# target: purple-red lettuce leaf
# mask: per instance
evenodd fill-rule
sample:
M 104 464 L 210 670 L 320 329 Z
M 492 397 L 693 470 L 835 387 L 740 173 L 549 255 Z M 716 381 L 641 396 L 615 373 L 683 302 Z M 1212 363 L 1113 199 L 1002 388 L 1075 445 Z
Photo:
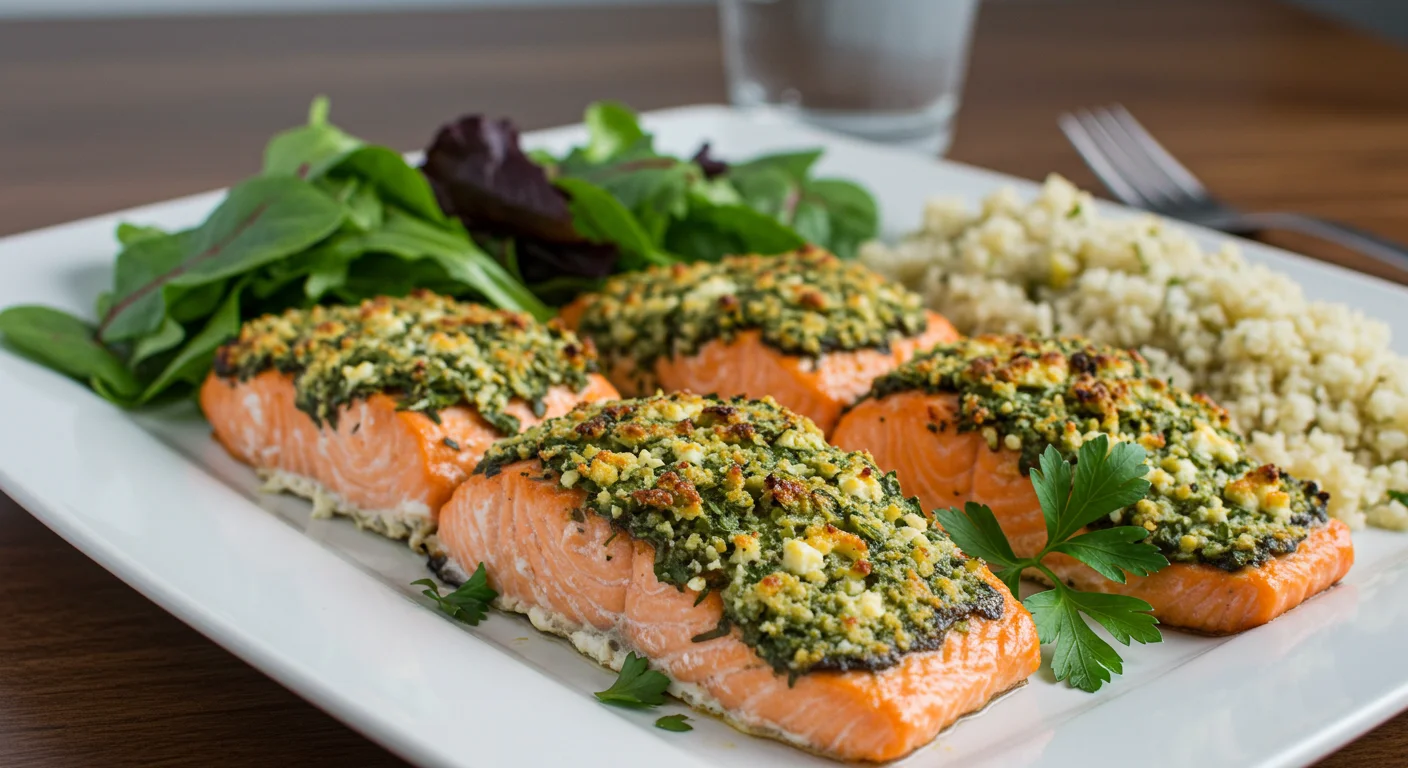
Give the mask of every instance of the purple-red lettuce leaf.
M 442 127 L 428 149 L 422 169 L 445 213 L 460 220 L 475 239 L 492 254 L 512 252 L 513 262 L 500 258 L 522 281 L 532 284 L 564 277 L 601 278 L 614 272 L 621 252 L 613 243 L 592 242 L 577 229 L 567 194 L 555 187 L 545 170 L 521 150 L 517 128 L 509 120 L 493 120 L 470 114 Z
M 460 219 L 469 230 L 514 236 L 526 235 L 549 242 L 575 242 L 582 238 L 574 228 L 566 196 L 553 185 L 542 168 L 529 159 L 520 147 L 518 130 L 509 119 L 493 120 L 477 115 L 469 115 L 442 126 L 427 150 L 422 169 L 445 212 Z

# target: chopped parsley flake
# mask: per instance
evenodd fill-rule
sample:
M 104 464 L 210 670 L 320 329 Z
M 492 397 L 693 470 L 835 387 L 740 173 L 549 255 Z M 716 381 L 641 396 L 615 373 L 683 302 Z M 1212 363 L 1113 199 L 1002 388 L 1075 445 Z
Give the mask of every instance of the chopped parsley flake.
M 467 403 L 501 434 L 515 434 L 520 428 L 519 419 L 504 410 L 515 397 L 527 402 L 539 413 L 548 390 L 559 385 L 581 391 L 596 365 L 593 348 L 554 324 L 540 324 L 525 314 L 493 309 L 421 291 L 407 298 L 378 297 L 356 306 L 321 306 L 260 317 L 245 323 L 237 339 L 219 350 L 214 363 L 217 375 L 245 380 L 266 370 L 277 370 L 295 378 L 296 404 L 318 423 L 334 423 L 340 406 L 382 392 L 395 396 L 401 408 L 434 416 L 438 410 Z
M 1090 525 L 1094 529 L 1133 524 L 1151 532 L 1148 540 L 1173 562 L 1205 562 L 1229 571 L 1262 564 L 1274 556 L 1293 552 L 1313 527 L 1325 524 L 1327 495 L 1312 482 L 1298 480 L 1272 465 L 1259 466 L 1248 460 L 1241 437 L 1231 429 L 1228 414 L 1204 395 L 1191 395 L 1150 375 L 1146 361 L 1136 352 L 1115 349 L 1072 338 L 1039 340 L 1020 336 L 979 336 L 940 346 L 875 381 L 870 398 L 911 390 L 955 394 L 958 398 L 957 430 L 979 430 L 990 448 L 1019 450 L 1022 470 L 1027 472 L 1047 446 L 1054 446 L 1067 461 L 1073 460 L 1082 444 L 1103 433 L 1145 448 L 1151 489 L 1147 497 Z M 951 425 L 937 424 L 939 433 Z
M 759 329 L 764 342 L 787 353 L 815 357 L 829 351 L 887 347 L 896 338 L 916 336 L 926 330 L 927 318 L 920 297 L 898 284 L 889 282 L 858 263 L 848 262 L 817 248 L 773 256 L 736 256 L 713 262 L 674 265 L 620 275 L 608 281 L 600 292 L 587 299 L 578 330 L 595 341 L 605 356 L 629 359 L 646 368 L 657 358 L 692 354 L 711 339 L 727 339 L 744 329 Z
M 904 653 L 939 648 L 948 629 L 973 615 L 999 619 L 1004 599 L 985 579 L 980 562 L 966 558 L 938 527 L 930 524 L 915 500 L 903 497 L 894 474 L 883 475 L 867 454 L 831 447 L 813 423 L 771 401 L 730 400 L 675 394 L 601 404 L 586 404 L 493 446 L 475 471 L 494 474 L 519 461 L 536 459 L 555 472 L 561 486 L 582 491 L 584 512 L 596 514 L 656 550 L 655 573 L 663 583 L 721 596 L 724 611 L 718 628 L 695 639 L 701 642 L 734 631 L 779 673 L 795 675 L 821 669 L 880 669 L 897 663 Z
M 687 715 L 681 714 L 661 716 L 654 723 L 655 727 L 665 730 L 675 732 L 687 732 L 693 730 L 693 726 L 686 722 L 690 719 Z

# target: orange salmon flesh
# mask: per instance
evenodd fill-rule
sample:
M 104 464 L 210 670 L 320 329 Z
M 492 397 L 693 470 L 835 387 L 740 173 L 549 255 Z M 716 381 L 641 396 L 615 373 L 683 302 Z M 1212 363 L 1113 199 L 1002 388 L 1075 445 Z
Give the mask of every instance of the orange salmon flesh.
M 690 639 L 717 627 L 722 614 L 722 599 L 714 592 L 695 606 L 699 593 L 657 581 L 652 547 L 615 534 L 609 522 L 590 512 L 579 523 L 571 516 L 584 505 L 584 491 L 563 489 L 536 460 L 507 466 L 494 476 L 476 475 L 464 482 L 441 511 L 438 542 L 453 569 L 467 573 L 483 562 L 502 608 L 526 613 L 537 628 L 568 637 L 581 651 L 615 668 L 629 651 L 639 653 L 673 680 L 671 692 L 699 708 L 715 712 L 743 731 L 787 741 L 804 749 L 840 759 L 883 761 L 901 757 L 931 741 L 944 727 L 1024 681 L 1041 664 L 1037 632 L 1029 614 L 990 573 L 983 572 L 1005 598 L 1003 618 L 994 621 L 974 616 L 967 632 L 950 631 L 940 649 L 906 654 L 897 665 L 878 671 L 816 672 L 800 675 L 793 686 L 739 639 L 738 633 L 698 643 Z
M 926 511 L 960 505 L 969 500 L 990 506 L 1018 557 L 1034 557 L 1046 544 L 1045 521 L 1029 477 L 1021 474 L 1018 453 L 1007 449 L 991 450 L 977 431 L 958 432 L 957 396 L 911 391 L 861 402 L 841 419 L 830 442 L 848 450 L 869 450 L 880 468 L 896 472 L 904 493 L 917 496 Z M 1129 576 L 1126 585 L 1113 582 L 1071 557 L 1057 553 L 1043 561 L 1059 578 L 1079 589 L 1132 595 L 1152 604 L 1154 614 L 1163 624 L 1211 634 L 1231 634 L 1265 624 L 1341 580 L 1353 564 L 1354 552 L 1347 525 L 1333 518 L 1327 525 L 1313 530 L 1293 553 L 1277 557 L 1263 565 L 1229 572 L 1207 564 L 1175 563 L 1148 577 Z
M 619 357 L 609 361 L 603 354 L 603 365 L 610 380 L 626 398 L 652 394 L 658 388 L 667 392 L 684 391 L 728 397 L 739 395 L 755 399 L 770 396 L 789 409 L 810 418 L 828 435 L 844 409 L 868 391 L 873 380 L 905 363 L 918 351 L 960 338 L 953 326 L 944 317 L 929 311 L 927 328 L 922 334 L 893 342 L 888 350 L 868 349 L 829 352 L 817 358 L 787 354 L 765 343 L 759 330 L 741 330 L 728 341 L 717 339 L 706 343 L 691 355 L 658 359 L 646 376 L 633 361 Z M 562 320 L 575 330 L 586 304 L 580 299 L 562 310 Z
M 315 514 L 339 513 L 353 517 L 359 524 L 393 538 L 409 538 L 415 547 L 434 529 L 439 510 L 500 434 L 471 407 L 459 406 L 440 410 L 438 424 L 423 413 L 399 410 L 393 397 L 381 393 L 340 408 L 335 427 L 318 425 L 295 405 L 295 385 L 288 375 L 269 370 L 242 382 L 209 375 L 200 390 L 200 404 L 218 440 L 236 459 L 253 466 L 270 479 L 270 489 L 288 490 L 315 499 Z M 616 390 L 603 378 L 594 374 L 582 393 L 555 386 L 545 398 L 545 419 L 563 414 L 582 401 L 617 399 Z M 525 427 L 540 422 L 526 402 L 512 401 L 506 411 L 519 418 Z

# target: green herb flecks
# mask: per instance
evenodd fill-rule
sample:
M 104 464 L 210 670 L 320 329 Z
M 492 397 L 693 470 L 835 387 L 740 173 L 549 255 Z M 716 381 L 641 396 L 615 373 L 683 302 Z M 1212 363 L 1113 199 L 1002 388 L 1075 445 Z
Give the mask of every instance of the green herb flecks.
M 1141 445 L 1149 454 L 1148 478 L 1153 486 L 1147 497 L 1105 519 L 1090 523 L 1094 529 L 1128 524 L 1148 530 L 1149 542 L 1173 562 L 1204 562 L 1229 571 L 1261 565 L 1273 557 L 1295 551 L 1312 528 L 1326 523 L 1328 495 L 1311 482 L 1291 477 L 1274 466 L 1252 463 L 1240 436 L 1232 430 L 1227 412 L 1205 397 L 1190 394 L 1153 376 L 1139 353 L 1097 345 L 1080 338 L 1036 339 L 1019 336 L 977 336 L 934 348 L 875 381 L 869 397 L 879 398 L 910 390 L 957 396 L 958 409 L 953 421 L 930 425 L 935 432 L 950 428 L 980 433 L 990 449 L 1016 451 L 1023 471 L 1034 466 L 1043 452 L 1054 448 L 1069 461 L 1086 441 L 1101 433 Z M 1108 541 L 1091 540 L 1086 548 L 1104 546 Z
M 296 405 L 319 423 L 334 422 L 340 406 L 377 393 L 391 393 L 403 409 L 433 414 L 453 405 L 468 404 L 504 435 L 518 432 L 519 419 L 505 410 L 515 397 L 542 411 L 544 397 L 553 386 L 566 386 L 577 392 L 586 387 L 595 362 L 589 347 L 555 324 L 541 324 L 525 315 L 463 303 L 423 291 L 401 299 L 379 298 L 354 306 L 318 307 L 266 316 L 246 323 L 236 340 L 220 349 L 215 368 L 217 375 L 245 379 L 272 369 L 294 377 Z
M 608 689 L 593 693 L 599 701 L 610 704 L 630 708 L 648 708 L 658 706 L 666 702 L 665 693 L 670 684 L 669 678 L 661 672 L 649 669 L 648 660 L 630 652 L 624 659 L 617 680 Z
M 690 719 L 687 715 L 681 714 L 661 716 L 654 723 L 655 727 L 665 730 L 675 732 L 687 732 L 693 730 L 693 726 L 686 722 Z
M 1093 619 L 1122 644 L 1158 642 L 1162 640 L 1148 602 L 1124 595 L 1082 592 L 1067 585 L 1041 561 L 1055 551 L 1072 556 L 1118 583 L 1125 583 L 1127 573 L 1145 577 L 1169 564 L 1156 548 L 1142 541 L 1149 533 L 1143 528 L 1127 526 L 1077 534 L 1082 528 L 1142 499 L 1149 490 L 1145 451 L 1138 445 L 1123 442 L 1112 445 L 1104 434 L 1081 445 L 1074 470 L 1055 448 L 1048 447 L 1030 476 L 1045 518 L 1048 540 L 1041 552 L 1032 558 L 1017 558 L 989 507 L 969 502 L 962 511 L 955 508 L 935 511 L 936 518 L 964 551 L 983 558 L 1015 595 L 1023 572 L 1035 568 L 1054 586 L 1023 601 L 1034 617 L 1042 644 L 1055 644 L 1051 667 L 1057 679 L 1092 693 L 1122 671 L 1122 660 L 1114 648 L 1090 629 L 1085 618 Z
M 578 328 L 592 338 L 604 355 L 629 358 L 644 370 L 657 358 L 689 354 L 712 339 L 728 339 L 744 329 L 760 329 L 764 342 L 792 355 L 815 356 L 834 350 L 885 348 L 899 339 L 920 334 L 927 328 L 927 315 L 918 296 L 856 264 L 812 248 L 776 256 L 729 257 L 719 262 L 661 268 L 615 277 L 587 301 Z
M 474 626 L 484 619 L 491 602 L 498 597 L 498 593 L 488 586 L 485 566 L 481 562 L 466 582 L 449 593 L 442 595 L 439 587 L 432 579 L 423 579 L 412 582 L 413 585 L 426 587 L 422 593 L 434 601 L 438 609 L 455 619 Z
M 915 500 L 904 497 L 894 474 L 884 475 L 867 454 L 830 447 L 815 424 L 771 401 L 725 400 L 678 394 L 579 406 L 563 418 L 552 419 L 493 445 L 475 472 L 522 471 L 510 465 L 537 460 L 561 486 L 583 492 L 583 513 L 596 515 L 655 550 L 655 577 L 686 592 L 683 599 L 716 601 L 723 608 L 718 625 L 692 638 L 699 643 L 735 634 L 779 673 L 793 676 L 817 670 L 880 669 L 899 663 L 905 654 L 939 647 L 953 625 L 972 618 L 1000 619 L 1005 601 L 976 561 L 964 556 L 937 526 L 930 525 Z

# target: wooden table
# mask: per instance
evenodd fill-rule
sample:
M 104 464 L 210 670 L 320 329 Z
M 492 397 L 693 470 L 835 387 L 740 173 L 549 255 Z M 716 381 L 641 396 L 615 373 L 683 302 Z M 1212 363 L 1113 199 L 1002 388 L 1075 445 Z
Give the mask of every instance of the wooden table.
M 645 108 L 725 100 L 714 11 L 708 6 L 652 9 L 548 10 L 309 17 L 0 23 L 0 235 L 225 185 L 255 170 L 269 134 L 301 120 L 311 94 L 330 94 L 336 122 L 369 139 L 407 149 L 423 145 L 440 121 L 462 111 L 510 114 L 528 129 L 575 121 L 588 101 L 609 96 Z M 1329 216 L 1408 242 L 1408 52 L 1267 0 L 1178 0 L 1132 3 L 1122 0 L 1008 1 L 984 7 L 953 158 L 1036 179 L 1055 170 L 1086 186 L 1096 184 L 1055 128 L 1055 114 L 1073 106 L 1123 102 L 1228 201 L 1250 207 L 1288 208 Z M 10 501 L 0 495 L 0 766 L 149 765 L 396 764 L 395 759 L 178 622 L 61 541 Z M 1325 765 L 1408 765 L 1408 720 L 1405 714 L 1329 758 Z

